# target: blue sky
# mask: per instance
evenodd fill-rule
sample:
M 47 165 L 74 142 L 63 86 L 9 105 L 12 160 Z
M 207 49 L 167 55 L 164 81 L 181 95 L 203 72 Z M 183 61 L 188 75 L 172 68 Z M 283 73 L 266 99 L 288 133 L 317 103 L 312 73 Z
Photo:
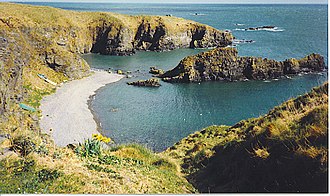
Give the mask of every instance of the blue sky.
M 19 2 L 32 2 L 30 1 L 39 2 L 92 2 L 96 3 L 98 2 L 119 3 L 117 2 L 124 3 L 238 3 L 242 4 L 246 3 L 261 4 L 278 3 L 291 4 L 299 3 L 308 4 L 327 4 L 328 0 L 93 0 L 41 0 L 15 0 L 14 1 Z M 1 0 L 0 1 L 12 1 L 14 0 Z

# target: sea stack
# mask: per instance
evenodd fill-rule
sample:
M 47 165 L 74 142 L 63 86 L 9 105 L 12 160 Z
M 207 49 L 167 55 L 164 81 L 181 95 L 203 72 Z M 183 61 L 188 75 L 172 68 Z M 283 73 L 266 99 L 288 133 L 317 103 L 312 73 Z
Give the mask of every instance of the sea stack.
M 319 72 L 324 70 L 325 68 L 324 58 L 318 54 L 311 54 L 299 60 L 293 58 L 282 61 L 270 60 L 266 58 L 256 57 L 239 57 L 237 49 L 233 48 L 216 48 L 216 49 L 195 55 L 186 57 L 173 69 L 164 73 L 161 77 L 165 82 L 187 82 L 220 81 L 231 81 L 254 80 L 263 80 L 280 78 L 286 75 L 292 75 L 304 72 Z

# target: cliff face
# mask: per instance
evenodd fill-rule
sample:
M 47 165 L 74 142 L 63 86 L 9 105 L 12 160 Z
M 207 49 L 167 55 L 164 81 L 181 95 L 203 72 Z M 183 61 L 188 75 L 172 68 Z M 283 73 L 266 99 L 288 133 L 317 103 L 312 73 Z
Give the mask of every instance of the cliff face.
M 173 82 L 190 82 L 213 81 L 219 81 L 223 80 L 228 81 L 233 81 L 249 79 L 250 80 L 261 80 L 278 78 L 285 75 L 294 74 L 301 72 L 307 72 L 322 71 L 325 67 L 324 58 L 317 54 L 311 54 L 299 60 L 295 59 L 288 59 L 281 62 L 273 60 L 259 58 L 257 57 L 239 57 L 236 49 L 232 48 L 217 48 L 210 51 L 184 58 L 177 67 L 165 73 L 161 76 L 164 81 Z
M 211 27 L 194 22 L 174 17 L 146 16 L 130 16 L 111 13 L 76 12 L 47 7 L 25 5 L 9 3 L 0 3 L 0 64 L 1 74 L 0 78 L 1 86 L 0 114 L 9 110 L 10 106 L 28 99 L 34 99 L 41 93 L 49 93 L 55 87 L 39 79 L 37 73 L 46 75 L 48 79 L 60 84 L 63 80 L 80 78 L 89 74 L 89 66 L 80 55 L 89 52 L 113 55 L 131 55 L 137 50 L 145 50 L 160 51 L 186 47 L 202 47 L 225 46 L 231 43 L 232 37 L 230 33 L 217 30 Z M 37 93 L 31 97 L 32 93 Z
M 292 99 L 273 109 L 267 114 L 263 116 L 242 121 L 233 126 L 212 126 L 190 135 L 168 149 L 164 153 L 178 160 L 187 179 L 201 192 L 328 192 L 328 186 L 328 82 L 320 87 L 315 88 L 310 92 L 297 98 Z
M 132 55 L 136 50 L 151 51 L 157 51 L 172 50 L 178 48 L 200 48 L 220 46 L 226 46 L 230 44 L 232 40 L 232 36 L 230 33 L 217 30 L 207 26 L 198 24 L 191 21 L 186 21 L 172 17 L 128 17 L 124 20 L 129 20 L 134 21 L 134 27 L 129 27 L 124 24 L 122 24 L 117 27 L 113 24 L 104 23 L 100 26 L 96 26 L 96 34 L 91 51 L 97 53 L 115 55 Z
M 177 48 L 185 48 L 225 46 L 231 43 L 233 37 L 230 33 L 217 30 L 211 27 L 187 20 L 174 17 L 148 16 L 131 16 L 109 13 L 95 13 L 87 12 L 83 13 L 79 12 L 67 11 L 54 8 L 23 5 L 7 3 L 1 3 L 0 25 L 5 32 L 15 32 L 23 36 L 33 53 L 39 56 L 41 60 L 55 70 L 64 73 L 71 78 L 80 77 L 79 73 L 88 71 L 88 65 L 77 55 L 90 52 L 114 55 L 131 55 L 137 50 L 145 50 L 158 51 L 169 50 Z M 75 69 L 67 68 L 70 66 L 76 67 Z

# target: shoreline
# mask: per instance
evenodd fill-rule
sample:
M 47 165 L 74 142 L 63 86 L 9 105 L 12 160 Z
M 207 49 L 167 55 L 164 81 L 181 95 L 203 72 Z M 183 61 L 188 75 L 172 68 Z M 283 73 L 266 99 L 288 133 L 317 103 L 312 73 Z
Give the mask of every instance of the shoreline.
M 105 71 L 91 70 L 93 74 L 87 77 L 78 80 L 74 80 L 64 84 L 53 94 L 46 96 L 42 99 L 40 108 L 42 115 L 40 121 L 40 127 L 43 132 L 49 134 L 52 138 L 57 146 L 63 147 L 73 143 L 82 143 L 87 139 L 92 137 L 92 134 L 101 132 L 100 124 L 91 107 L 91 102 L 98 90 L 108 84 L 116 82 L 123 78 L 124 76 L 116 74 L 111 74 Z
M 92 95 L 90 95 L 87 101 L 88 108 L 93 116 L 93 120 L 95 121 L 97 127 L 96 128 L 97 132 L 101 133 L 103 136 L 101 123 L 98 117 L 92 107 L 92 102 L 94 99 L 97 93 L 97 91 L 98 91 L 103 87 L 105 86 L 103 86 L 101 87 L 95 91 L 96 92 Z M 111 84 L 109 83 L 105 85 Z

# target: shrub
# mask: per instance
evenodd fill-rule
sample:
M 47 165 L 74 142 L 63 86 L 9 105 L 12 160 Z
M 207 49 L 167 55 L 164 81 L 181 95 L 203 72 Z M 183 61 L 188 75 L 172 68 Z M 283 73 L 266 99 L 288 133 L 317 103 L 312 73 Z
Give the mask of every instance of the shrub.
M 22 156 L 26 156 L 35 150 L 35 144 L 31 141 L 29 137 L 20 136 L 12 140 L 12 144 L 11 149 L 18 153 Z
M 39 171 L 38 174 L 38 181 L 40 182 L 44 182 L 44 181 L 57 179 L 60 175 L 60 173 L 56 170 L 50 171 L 52 170 L 43 169 Z
M 101 145 L 99 140 L 93 139 L 87 139 L 83 144 L 79 144 L 79 145 L 75 150 L 75 152 L 79 155 L 83 157 L 90 157 L 97 156 L 101 155 Z
M 40 145 L 36 151 L 38 154 L 43 155 L 48 155 L 49 153 L 49 152 L 48 148 L 44 145 Z

